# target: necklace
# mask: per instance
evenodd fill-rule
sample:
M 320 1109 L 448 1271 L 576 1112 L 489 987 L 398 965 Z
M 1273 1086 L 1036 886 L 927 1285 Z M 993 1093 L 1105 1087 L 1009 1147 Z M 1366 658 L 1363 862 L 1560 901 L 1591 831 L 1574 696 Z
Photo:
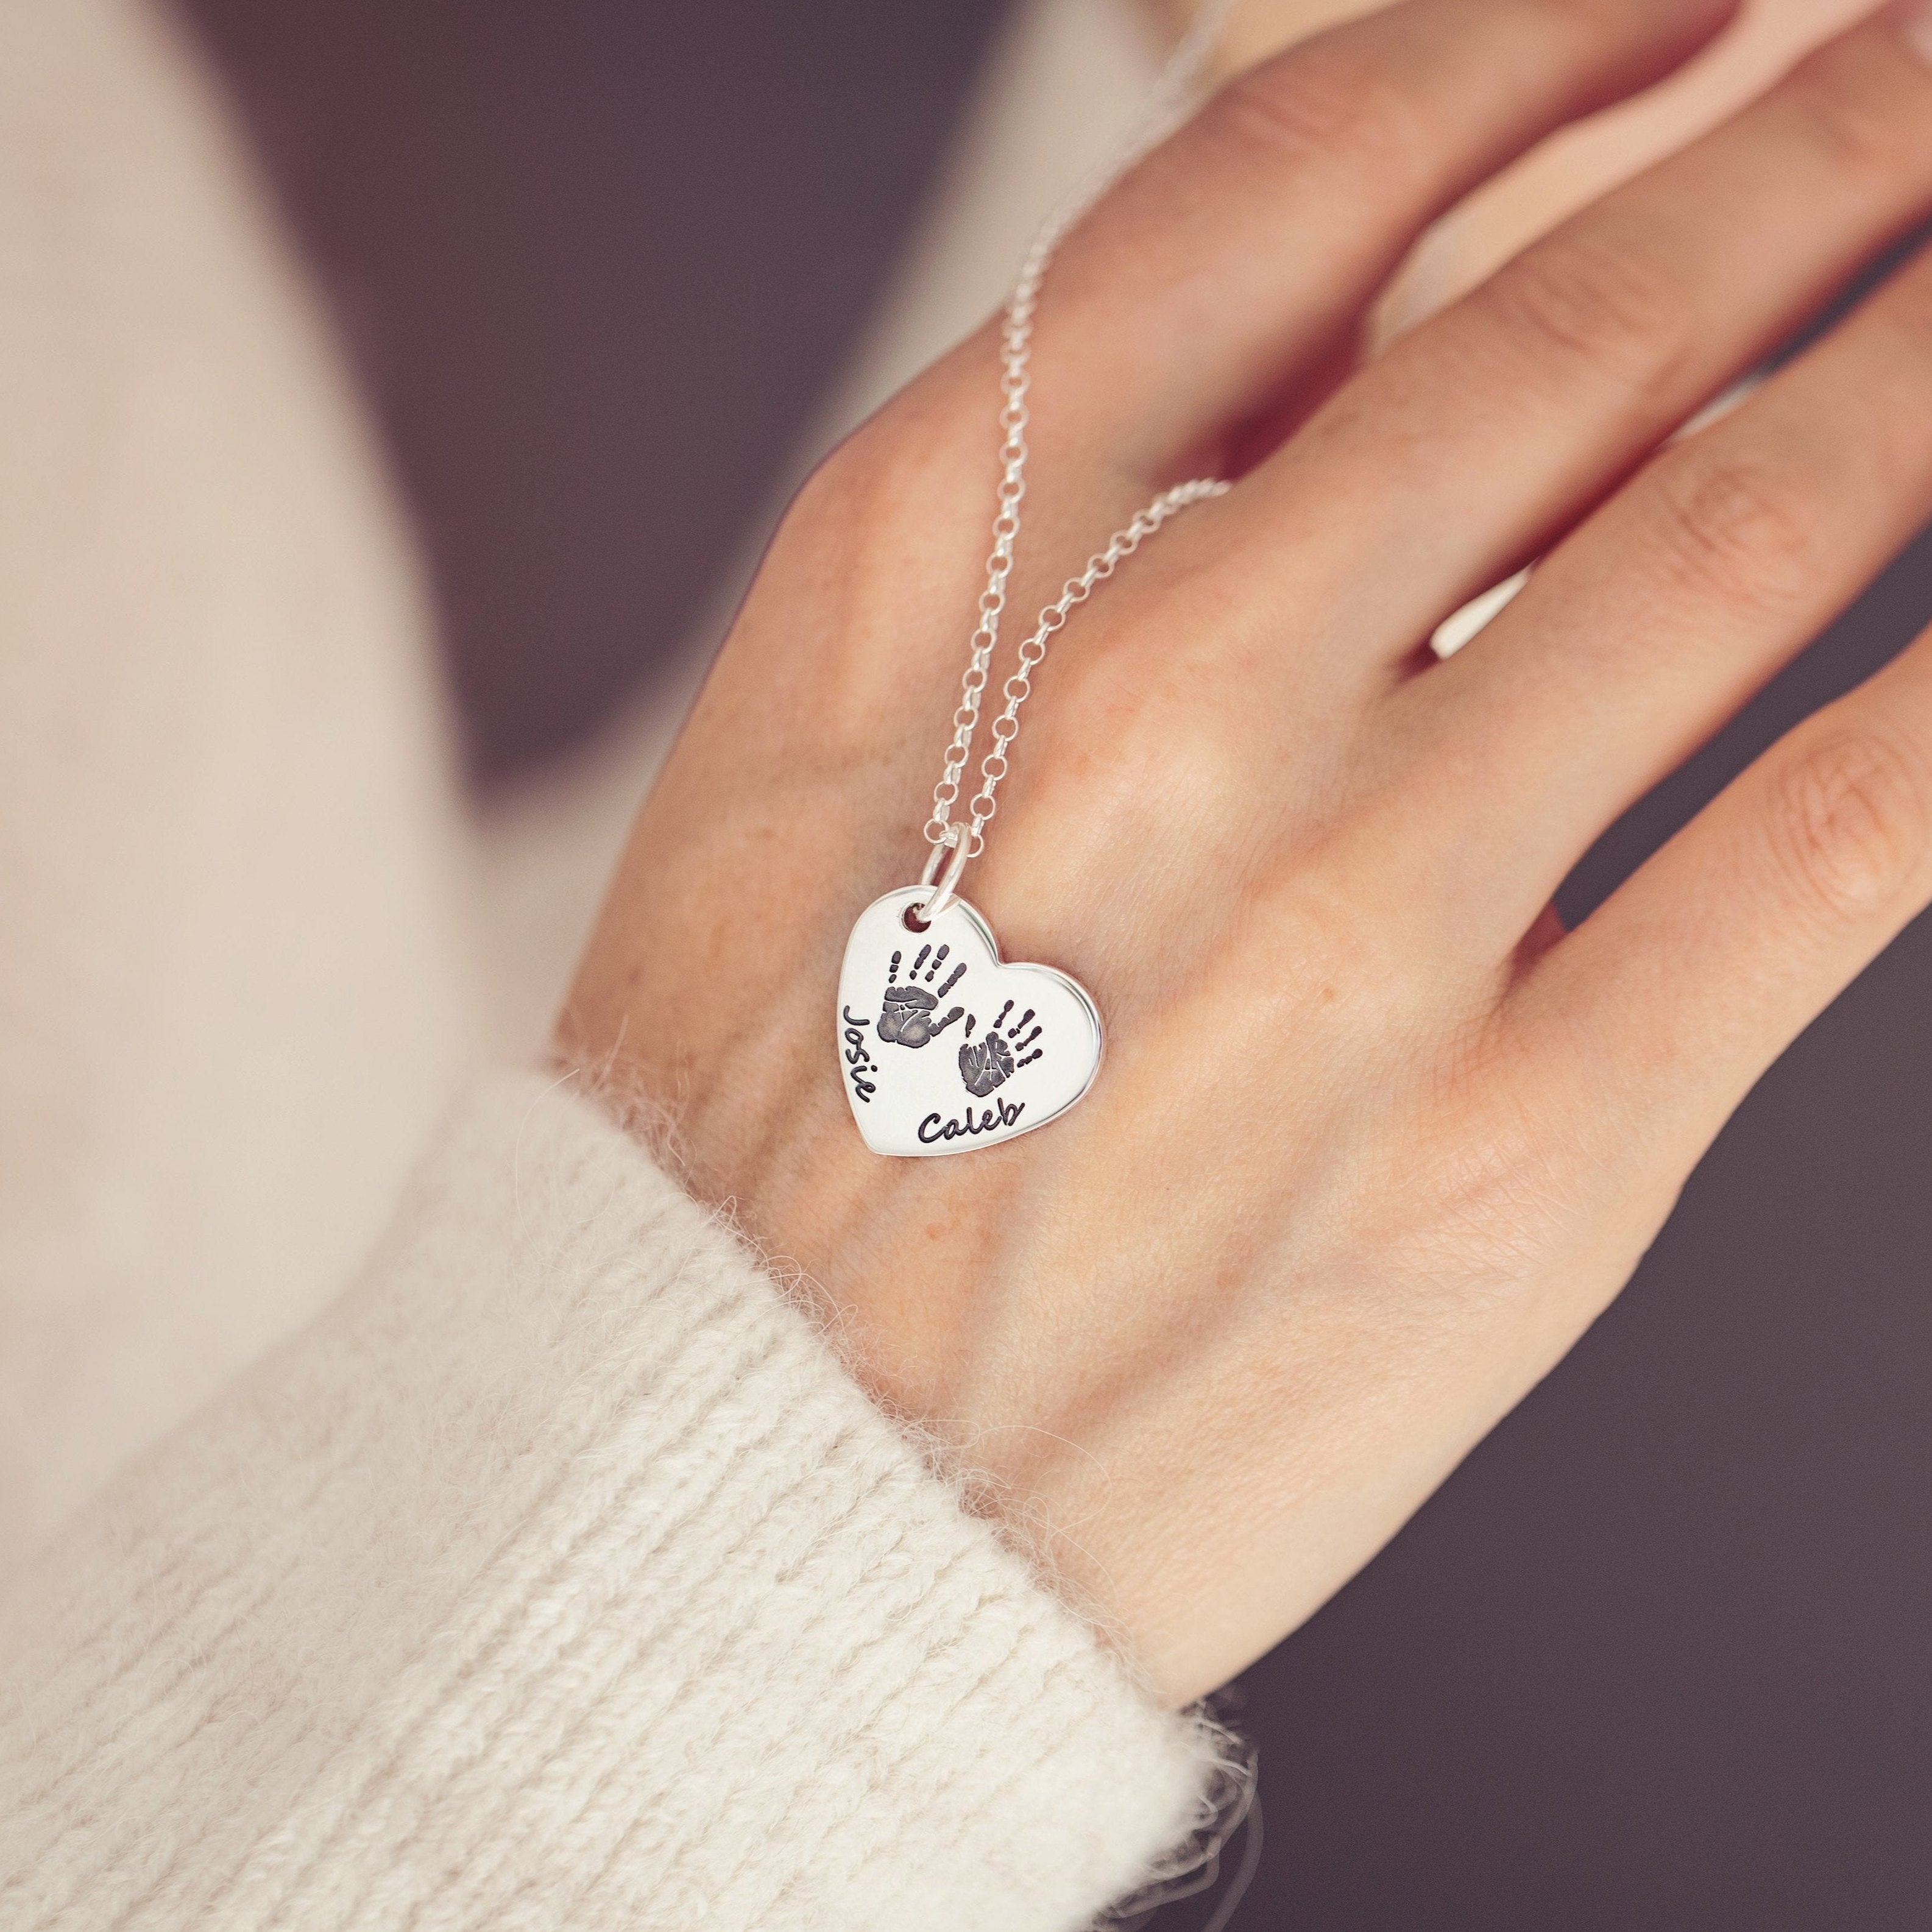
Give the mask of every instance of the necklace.
M 1050 218 L 1034 238 L 1006 308 L 1002 338 L 1000 476 L 986 578 L 944 764 L 924 834 L 933 849 L 920 883 L 888 892 L 862 913 L 848 942 L 838 989 L 838 1040 L 845 1090 L 862 1138 L 875 1154 L 929 1156 L 992 1146 L 1048 1124 L 1083 1097 L 1100 1070 L 1103 1033 L 1096 1003 L 1075 979 L 1048 964 L 1003 962 L 992 927 L 957 892 L 965 863 L 981 852 L 1034 674 L 1072 612 L 1176 512 L 1231 487 L 1221 480 L 1195 478 L 1162 493 L 1112 537 L 1041 613 L 1004 685 L 975 796 L 962 808 L 958 800 L 998 643 L 1025 495 L 1030 346 L 1040 289 L 1060 240 L 1106 186 L 1177 121 L 1200 68 L 1234 0 L 1216 0 L 1202 10 L 1160 76 L 1124 154 Z

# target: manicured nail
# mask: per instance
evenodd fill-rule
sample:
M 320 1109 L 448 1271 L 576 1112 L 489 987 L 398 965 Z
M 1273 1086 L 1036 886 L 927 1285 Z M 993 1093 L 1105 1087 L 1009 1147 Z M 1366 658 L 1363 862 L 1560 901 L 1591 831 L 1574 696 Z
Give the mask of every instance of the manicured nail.
M 1899 9 L 1900 26 L 1904 38 L 1910 46 L 1929 64 L 1932 64 L 1932 0 L 1910 0 Z

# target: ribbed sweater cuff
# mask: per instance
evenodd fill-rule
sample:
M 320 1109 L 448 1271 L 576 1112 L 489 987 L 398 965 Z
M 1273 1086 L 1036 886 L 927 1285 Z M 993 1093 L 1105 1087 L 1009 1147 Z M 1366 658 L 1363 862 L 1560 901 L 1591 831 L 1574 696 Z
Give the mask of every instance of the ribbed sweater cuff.
M 1054 1932 L 1082 1925 L 1194 1825 L 1213 1740 L 1146 1703 L 1098 1644 L 926 1468 L 751 1258 L 590 1104 L 521 1076 L 478 1095 L 428 1164 L 364 1282 L 96 1508 L 0 1606 L 0 1924 L 26 1928 L 714 1928 Z

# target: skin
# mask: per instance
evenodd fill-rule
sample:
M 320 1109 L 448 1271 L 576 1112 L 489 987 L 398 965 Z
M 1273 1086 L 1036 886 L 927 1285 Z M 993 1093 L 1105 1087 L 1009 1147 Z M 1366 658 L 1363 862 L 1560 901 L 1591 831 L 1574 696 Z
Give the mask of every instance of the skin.
M 1559 220 L 1735 112 L 1800 58 L 1871 10 L 1871 0 L 1746 0 L 1724 29 L 1684 67 L 1635 98 L 1616 103 L 1554 136 L 1486 183 L 1435 224 L 1393 280 L 1375 318 L 1383 337 L 1414 322 L 1468 290 Z M 1371 12 L 1378 0 L 1239 0 L 1217 38 L 1210 65 L 1216 80 L 1228 80 L 1319 29 Z M 1175 40 L 1198 13 L 1198 0 L 1150 0 L 1144 10 L 1159 39 Z
M 976 596 L 993 482 L 995 338 L 983 330 L 910 387 L 827 461 L 788 514 L 625 858 L 561 1025 L 560 1052 L 652 1102 L 692 1188 L 804 1272 L 868 1388 L 981 1473 L 977 1495 L 1172 1702 L 1197 1697 L 1270 1647 L 1359 1568 L 1618 1292 L 1722 1121 L 1787 1042 L 1932 896 L 1932 638 L 1779 744 L 1572 934 L 1546 910 L 1555 886 L 1603 826 L 1688 754 L 1826 623 L 1932 512 L 1932 260 L 1922 262 L 1724 422 L 1653 458 L 1659 442 L 1874 252 L 1932 212 L 1932 65 L 1895 10 L 1830 45 L 1741 116 L 1562 225 L 1474 292 L 1352 369 L 1346 350 L 1424 230 L 1547 133 L 1666 74 L 1724 24 L 1724 0 L 1409 0 L 1310 40 L 1247 73 L 1116 188 L 1069 241 L 1046 286 L 1035 356 L 1034 460 L 1012 609 L 1027 613 L 1159 488 L 1216 467 L 1240 476 L 1229 496 L 1186 510 L 1076 616 L 1038 674 L 987 848 L 962 882 L 1013 957 L 1059 964 L 1090 988 L 1108 1025 L 1108 1061 L 1083 1104 L 1036 1135 L 943 1160 L 892 1161 L 863 1149 L 842 1096 L 832 1000 L 847 932 L 872 898 L 914 879 Z M 1538 553 L 1531 586 L 1473 645 L 1439 667 L 1418 645 L 1445 611 Z

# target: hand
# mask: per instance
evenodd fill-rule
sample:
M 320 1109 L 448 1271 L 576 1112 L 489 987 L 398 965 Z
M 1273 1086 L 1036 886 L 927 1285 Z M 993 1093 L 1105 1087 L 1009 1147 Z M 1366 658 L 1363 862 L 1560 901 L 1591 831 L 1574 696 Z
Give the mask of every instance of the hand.
M 986 1497 L 1174 1701 L 1221 1682 L 1306 1617 L 1368 1558 L 1616 1293 L 1718 1126 L 1781 1048 L 1932 895 L 1932 639 L 1791 734 L 1568 936 L 1546 908 L 1555 886 L 1603 826 L 1683 758 L 1846 602 L 1932 510 L 1932 261 L 1919 262 L 1723 424 L 1653 456 L 1669 433 L 1932 207 L 1932 30 L 1892 10 L 1827 48 L 1740 118 L 1574 218 L 1472 295 L 1352 372 L 1342 346 L 1424 226 L 1555 125 L 1666 72 L 1721 22 L 1724 0 L 1408 0 L 1274 59 L 1238 82 L 1117 188 L 1069 241 L 1045 288 L 1035 353 L 1034 460 L 1013 611 L 1024 616 L 1160 487 L 1222 466 L 1238 487 L 1186 512 L 1079 614 L 1039 673 L 987 849 L 963 882 L 1013 957 L 1064 966 L 1092 990 L 1109 1028 L 1107 1064 L 1078 1109 L 1011 1144 L 934 1161 L 872 1156 L 848 1119 L 831 1021 L 844 939 L 865 904 L 916 877 L 986 545 L 996 430 L 995 339 L 983 331 L 902 394 L 824 466 L 787 518 L 624 862 L 562 1025 L 572 1061 L 610 1066 L 663 1108 L 691 1184 L 818 1283 L 868 1385 L 986 1474 Z M 1530 587 L 1474 644 L 1438 668 L 1417 646 L 1442 614 L 1539 554 Z

